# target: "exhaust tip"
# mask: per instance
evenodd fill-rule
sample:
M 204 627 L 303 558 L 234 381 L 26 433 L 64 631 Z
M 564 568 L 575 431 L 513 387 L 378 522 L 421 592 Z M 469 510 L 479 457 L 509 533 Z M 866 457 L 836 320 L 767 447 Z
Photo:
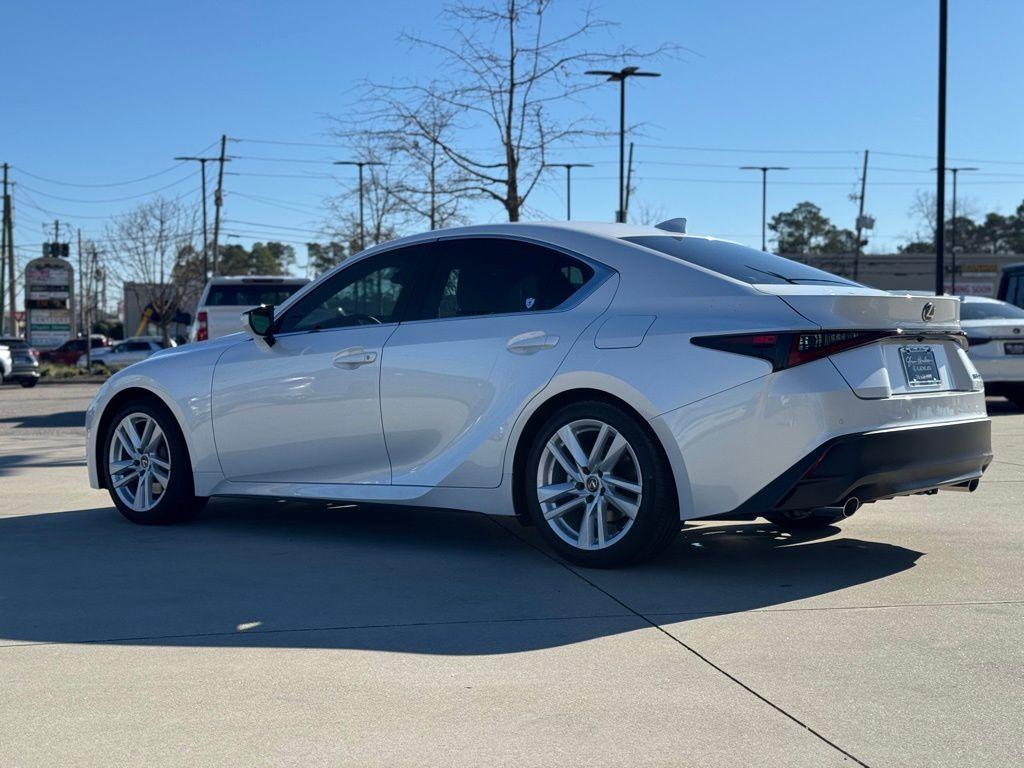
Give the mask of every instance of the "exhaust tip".
M 850 497 L 844 504 L 842 508 L 844 518 L 846 517 L 852 516 L 859 508 L 861 504 L 859 499 L 856 497 Z
M 946 487 L 947 490 L 973 493 L 979 487 L 980 481 L 979 477 L 974 479 Z

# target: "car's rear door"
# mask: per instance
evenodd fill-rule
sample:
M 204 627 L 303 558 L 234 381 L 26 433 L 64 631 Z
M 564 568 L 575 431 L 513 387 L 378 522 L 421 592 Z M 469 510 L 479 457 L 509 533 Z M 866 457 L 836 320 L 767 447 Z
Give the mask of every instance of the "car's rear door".
M 499 486 L 508 433 L 523 404 L 547 384 L 582 331 L 608 307 L 612 291 L 599 289 L 609 274 L 598 265 L 546 247 L 509 238 L 444 238 L 436 243 L 433 266 L 413 317 L 400 325 L 386 344 L 381 375 L 381 409 L 394 485 L 493 487 Z

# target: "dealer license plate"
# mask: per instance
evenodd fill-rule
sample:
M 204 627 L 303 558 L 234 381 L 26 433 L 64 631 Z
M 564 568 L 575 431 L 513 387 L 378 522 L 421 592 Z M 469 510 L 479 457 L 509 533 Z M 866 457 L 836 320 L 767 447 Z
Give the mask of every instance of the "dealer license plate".
M 1004 352 L 1008 355 L 1024 355 L 1024 342 L 1006 342 L 1004 345 Z
M 929 386 L 941 383 L 941 378 L 933 350 L 927 346 L 902 346 L 900 350 L 901 359 L 908 385 L 912 387 L 923 386 Z

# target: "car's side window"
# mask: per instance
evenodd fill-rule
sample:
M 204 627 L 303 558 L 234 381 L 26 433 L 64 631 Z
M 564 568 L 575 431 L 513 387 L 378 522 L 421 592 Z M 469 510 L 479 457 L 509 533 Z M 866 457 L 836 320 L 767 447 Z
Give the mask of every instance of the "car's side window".
M 494 314 L 525 313 L 554 309 L 565 302 L 593 277 L 593 268 L 562 253 L 522 241 L 500 238 L 465 238 L 441 241 L 437 245 L 435 267 L 426 289 L 419 319 L 481 316 Z
M 149 342 L 129 342 L 127 345 L 127 351 L 133 352 L 144 351 L 151 351 L 150 344 Z
M 362 325 L 397 322 L 412 291 L 420 264 L 429 253 L 429 245 L 419 245 L 390 251 L 363 260 L 339 272 L 312 290 L 287 311 L 278 323 L 277 333 L 314 331 Z

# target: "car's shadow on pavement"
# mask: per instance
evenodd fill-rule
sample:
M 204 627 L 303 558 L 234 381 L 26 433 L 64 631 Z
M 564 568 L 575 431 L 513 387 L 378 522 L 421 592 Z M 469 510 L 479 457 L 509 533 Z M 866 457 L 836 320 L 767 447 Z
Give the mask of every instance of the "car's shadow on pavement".
M 112 508 L 0 517 L 0 644 L 32 642 L 114 642 L 165 645 L 347 648 L 445 654 L 498 654 L 558 646 L 649 626 L 625 605 L 651 616 L 673 616 L 672 620 L 770 607 L 879 579 L 912 567 L 921 554 L 905 548 L 847 538 L 833 527 L 809 536 L 785 536 L 766 523 L 708 524 L 685 530 L 668 554 L 655 562 L 619 571 L 582 571 L 584 580 L 538 546 L 537 532 L 478 514 L 406 509 L 216 499 L 193 524 L 143 528 L 124 521 Z

